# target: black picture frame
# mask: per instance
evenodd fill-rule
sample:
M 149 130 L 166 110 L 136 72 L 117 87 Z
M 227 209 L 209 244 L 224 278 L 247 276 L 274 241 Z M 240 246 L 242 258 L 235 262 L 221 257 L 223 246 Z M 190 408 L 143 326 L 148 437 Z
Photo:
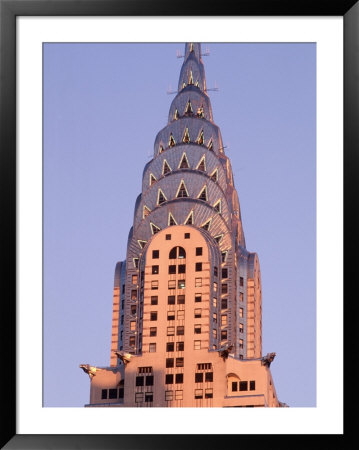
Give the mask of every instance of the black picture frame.
M 279 435 L 244 435 L 221 434 L 218 426 L 219 433 L 214 435 L 94 435 L 18 435 L 16 431 L 16 240 L 16 17 L 24 16 L 208 16 L 342 16 L 344 20 L 344 206 L 345 213 L 344 230 L 347 238 L 344 242 L 344 262 L 348 264 L 344 275 L 344 285 L 347 292 L 354 292 L 355 266 L 348 263 L 348 259 L 355 249 L 358 222 L 356 218 L 356 196 L 358 172 L 359 92 L 359 5 L 357 0 L 338 0 L 331 2 L 320 0 L 299 0 L 295 2 L 286 0 L 248 0 L 213 2 L 187 4 L 187 15 L 177 3 L 158 0 L 0 0 L 0 84 L 0 161 L 1 205 L 3 230 L 1 234 L 3 262 L 2 278 L 3 290 L 1 323 L 2 343 L 2 394 L 4 417 L 1 428 L 1 448 L 12 449 L 82 448 L 87 449 L 149 449 L 202 448 L 205 441 L 207 449 L 217 446 L 256 444 L 260 439 L 262 446 L 269 439 L 276 439 Z M 346 332 L 354 329 L 355 301 L 345 303 Z M 355 414 L 345 420 L 345 434 L 351 431 Z M 341 441 L 345 435 L 330 435 L 332 440 Z M 309 435 L 296 435 L 298 443 L 307 439 Z M 285 441 L 293 439 L 293 435 L 280 435 L 281 439 Z M 343 357 L 348 361 L 350 350 L 347 346 Z

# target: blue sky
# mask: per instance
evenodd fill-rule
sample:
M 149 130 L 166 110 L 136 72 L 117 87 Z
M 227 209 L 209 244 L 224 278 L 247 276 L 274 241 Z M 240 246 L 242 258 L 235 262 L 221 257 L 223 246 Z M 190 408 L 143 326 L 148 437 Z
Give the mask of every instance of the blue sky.
M 166 93 L 170 86 L 176 90 L 182 59 L 176 59 L 176 50 L 184 51 L 184 44 L 44 44 L 44 406 L 82 406 L 89 401 L 89 379 L 78 367 L 81 362 L 107 367 L 110 357 L 113 276 L 116 262 L 125 258 L 128 232 L 132 224 L 135 199 L 140 192 L 143 167 L 152 156 L 154 139 L 158 131 L 166 125 L 169 107 L 173 96 Z M 271 368 L 279 399 L 293 407 L 316 406 L 316 59 L 316 44 L 202 44 L 202 49 L 209 48 L 211 56 L 203 57 L 208 88 L 219 86 L 219 92 L 209 92 L 215 123 L 220 127 L 227 155 L 231 158 L 235 184 L 238 191 L 247 250 L 258 253 L 261 265 L 263 300 L 263 353 L 277 352 Z

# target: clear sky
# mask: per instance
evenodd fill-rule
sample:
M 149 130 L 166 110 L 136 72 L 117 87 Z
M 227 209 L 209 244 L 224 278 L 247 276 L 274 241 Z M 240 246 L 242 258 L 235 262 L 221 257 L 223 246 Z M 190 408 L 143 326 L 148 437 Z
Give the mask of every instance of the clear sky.
M 89 401 L 89 378 L 78 366 L 82 363 L 108 367 L 110 358 L 113 277 L 116 262 L 125 259 L 128 233 L 132 225 L 135 200 L 141 189 L 143 166 L 152 157 L 154 139 L 158 131 L 166 125 L 172 95 L 165 93 L 169 88 L 176 89 L 182 60 L 176 58 L 176 51 L 184 52 L 184 44 L 44 44 L 44 406 L 81 407 Z M 258 253 L 261 266 L 263 301 L 263 353 L 277 352 L 271 369 L 279 400 L 293 407 L 316 407 L 316 75 L 316 44 L 202 44 L 202 51 L 209 47 L 210 56 L 203 57 L 208 88 L 218 86 L 219 92 L 209 92 L 215 123 L 220 127 L 226 152 L 231 160 L 236 188 L 238 192 L 247 250 Z

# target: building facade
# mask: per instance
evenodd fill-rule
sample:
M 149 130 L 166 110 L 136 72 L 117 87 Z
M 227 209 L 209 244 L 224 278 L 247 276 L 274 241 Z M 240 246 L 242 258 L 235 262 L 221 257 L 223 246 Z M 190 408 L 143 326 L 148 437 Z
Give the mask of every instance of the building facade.
M 80 366 L 89 376 L 91 381 L 89 406 L 138 407 L 276 407 L 285 405 L 278 401 L 270 370 L 275 354 L 262 355 L 262 299 L 259 257 L 246 249 L 238 197 L 234 184 L 230 161 L 224 151 L 220 130 L 214 123 L 199 43 L 187 43 L 185 47 L 184 61 L 180 73 L 177 93 L 170 106 L 167 125 L 155 137 L 153 159 L 144 167 L 141 193 L 136 200 L 133 226 L 129 233 L 126 260 L 118 263 L 115 270 L 110 366 L 101 368 L 84 364 Z

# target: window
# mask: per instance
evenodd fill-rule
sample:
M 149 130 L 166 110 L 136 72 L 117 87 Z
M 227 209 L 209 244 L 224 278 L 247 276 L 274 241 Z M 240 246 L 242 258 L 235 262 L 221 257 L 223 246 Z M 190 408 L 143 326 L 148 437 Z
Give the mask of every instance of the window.
M 243 308 L 239 308 L 239 315 L 242 319 L 243 317 L 244 309 Z
M 195 278 L 195 287 L 202 287 L 202 278 Z
M 227 338 L 227 330 L 221 330 L 221 340 L 226 340 Z
M 227 268 L 223 268 L 222 271 L 222 278 L 228 278 L 228 270 Z
M 184 367 L 184 358 L 182 357 L 178 357 L 180 358 L 176 358 L 176 367 Z
M 184 289 L 185 287 L 185 280 L 178 280 L 178 289 Z
M 203 248 L 201 247 L 196 247 L 196 256 L 201 256 L 203 253 Z
M 166 374 L 165 379 L 165 384 L 173 384 L 173 380 L 174 378 L 173 374 Z
M 239 325 L 239 332 L 242 333 L 243 333 L 243 325 L 241 322 Z
M 175 320 L 175 312 L 173 311 L 169 311 L 167 314 L 167 320 Z
M 210 399 L 208 398 L 213 398 L 213 389 L 211 388 L 207 388 L 209 389 L 205 389 L 205 398 Z
M 151 296 L 151 305 L 157 305 L 158 303 L 158 296 Z
M 131 300 L 137 300 L 137 290 L 131 290 Z
M 175 399 L 178 400 L 183 400 L 183 390 L 176 390 L 175 393 Z
M 244 345 L 243 343 L 243 339 L 240 339 L 239 342 L 239 347 L 243 349 Z
M 174 295 L 170 295 L 169 297 L 168 295 L 168 304 L 170 305 L 174 305 L 175 303 L 175 297 Z
M 213 329 L 213 338 L 216 339 L 217 339 L 217 330 L 215 329 Z
M 132 275 L 132 284 L 135 284 L 136 285 L 138 281 L 138 276 L 136 275 Z
M 195 270 L 196 272 L 201 271 L 202 271 L 202 264 L 203 263 L 199 262 L 195 264 Z
M 203 397 L 203 389 L 195 389 L 195 399 L 202 399 Z
M 222 299 L 221 302 L 221 309 L 227 309 L 227 299 Z
M 182 181 L 180 184 L 180 185 L 177 192 L 176 198 L 184 198 L 188 197 L 188 192 L 186 188 L 185 183 Z
M 125 285 L 122 285 L 122 294 L 126 293 L 125 292 Z
M 119 388 L 119 392 L 118 397 L 119 399 L 123 399 L 124 397 L 124 388 L 122 387 L 123 388 Z
M 168 289 L 175 289 L 176 287 L 176 281 L 174 280 L 169 280 L 168 283 Z
M 198 199 L 205 201 L 207 201 L 208 198 L 207 193 L 207 188 L 205 185 L 198 196 Z
M 243 302 L 243 294 L 241 291 L 240 296 L 240 301 Z
M 121 325 L 123 325 L 124 321 L 124 315 L 121 315 Z
M 222 294 L 224 294 L 228 293 L 228 286 L 225 282 L 223 285 L 222 283 Z
M 177 311 L 177 319 L 180 320 L 184 320 L 185 315 L 185 311 L 184 310 L 181 310 Z
M 253 380 L 254 381 L 250 381 L 250 390 L 255 390 L 255 381 Z
M 151 366 L 147 367 L 149 366 L 145 367 L 139 367 L 138 369 L 138 373 L 148 374 L 152 373 L 152 368 Z
M 137 392 L 139 393 L 135 393 L 135 401 L 136 403 L 140 403 L 144 401 L 144 393 L 142 392 Z
M 178 273 L 180 274 L 184 274 L 186 271 L 186 265 L 182 264 L 178 266 Z
M 129 345 L 131 346 L 135 346 L 135 336 L 130 336 L 129 341 Z
M 194 317 L 197 318 L 201 318 L 202 309 L 195 309 L 194 312 Z
M 185 233 L 184 236 L 185 239 L 190 239 L 190 233 Z
M 239 384 L 239 390 L 242 391 L 247 391 L 248 389 L 248 382 L 246 381 L 240 381 Z
M 227 252 L 225 251 L 226 252 L 222 252 L 221 255 L 221 259 L 222 263 L 226 261 L 227 257 Z
M 184 326 L 178 326 L 177 329 L 177 335 L 184 335 Z
M 157 312 L 152 311 L 151 313 L 150 311 L 150 320 L 153 321 L 157 321 Z
M 216 323 L 217 323 L 217 313 L 213 313 L 213 322 Z
M 151 281 L 151 289 L 154 290 L 158 290 L 158 280 L 155 280 Z M 137 295 L 136 296 L 137 298 Z
M 149 346 L 149 352 L 153 353 L 156 352 L 156 343 L 150 343 Z
M 167 336 L 174 336 L 175 332 L 175 327 L 167 327 Z
M 154 259 L 158 259 L 159 257 L 159 250 L 153 250 L 152 253 L 152 258 Z
M 185 304 L 185 295 L 178 295 L 177 298 L 177 304 Z
M 146 381 L 145 382 L 146 386 L 153 386 L 154 382 L 154 376 L 152 375 L 147 375 L 145 378 Z
M 145 402 L 153 402 L 153 393 L 151 392 L 146 392 L 145 395 Z
M 166 240 L 171 240 L 171 234 L 166 234 L 165 237 Z
M 131 321 L 130 324 L 130 331 L 135 331 L 136 327 L 136 321 Z
M 108 393 L 107 389 L 102 389 L 101 394 L 101 399 L 107 399 L 107 393 Z
M 174 350 L 174 342 L 168 342 L 166 345 L 166 351 L 169 352 L 173 352 Z
M 201 326 L 200 324 L 196 324 L 195 326 L 194 324 L 194 333 L 197 334 L 201 334 Z
M 176 343 L 176 351 L 184 351 L 184 342 L 182 341 L 180 341 Z
M 244 287 L 242 286 L 244 286 L 244 281 L 243 277 L 240 277 L 240 286 Z
M 218 289 L 218 285 L 215 281 L 213 284 L 213 291 L 216 293 Z
M 157 335 L 157 328 L 155 327 L 150 327 L 150 336 L 152 336 L 152 337 Z
M 202 297 L 201 294 L 196 294 L 195 297 L 195 302 L 201 302 L 202 301 Z
M 135 315 L 137 310 L 137 309 L 136 305 L 131 305 L 130 311 L 131 315 Z
M 206 372 L 205 375 L 205 381 L 208 382 L 213 382 L 213 372 Z
M 157 265 L 153 265 L 152 268 L 152 274 L 159 274 L 159 266 Z
M 180 384 L 183 383 L 183 377 L 184 379 L 183 373 L 177 373 L 175 376 L 175 380 L 176 384 Z
M 195 340 L 194 343 L 194 350 L 200 350 L 201 348 L 201 341 L 199 340 Z
M 176 274 L 176 265 L 169 265 L 168 269 L 168 273 L 171 274 Z
M 171 390 L 167 391 L 165 391 L 165 400 L 168 401 L 172 401 L 173 399 L 173 391 Z
M 199 383 L 203 382 L 203 372 L 199 372 L 195 373 L 195 383 Z
M 136 376 L 136 384 L 137 388 L 139 386 L 144 386 L 144 376 Z
M 174 366 L 174 358 L 166 358 L 166 368 L 173 368 Z
M 221 325 L 227 325 L 227 315 L 222 315 L 221 318 Z
M 238 383 L 236 382 L 232 382 L 232 392 L 234 392 L 238 391 Z

